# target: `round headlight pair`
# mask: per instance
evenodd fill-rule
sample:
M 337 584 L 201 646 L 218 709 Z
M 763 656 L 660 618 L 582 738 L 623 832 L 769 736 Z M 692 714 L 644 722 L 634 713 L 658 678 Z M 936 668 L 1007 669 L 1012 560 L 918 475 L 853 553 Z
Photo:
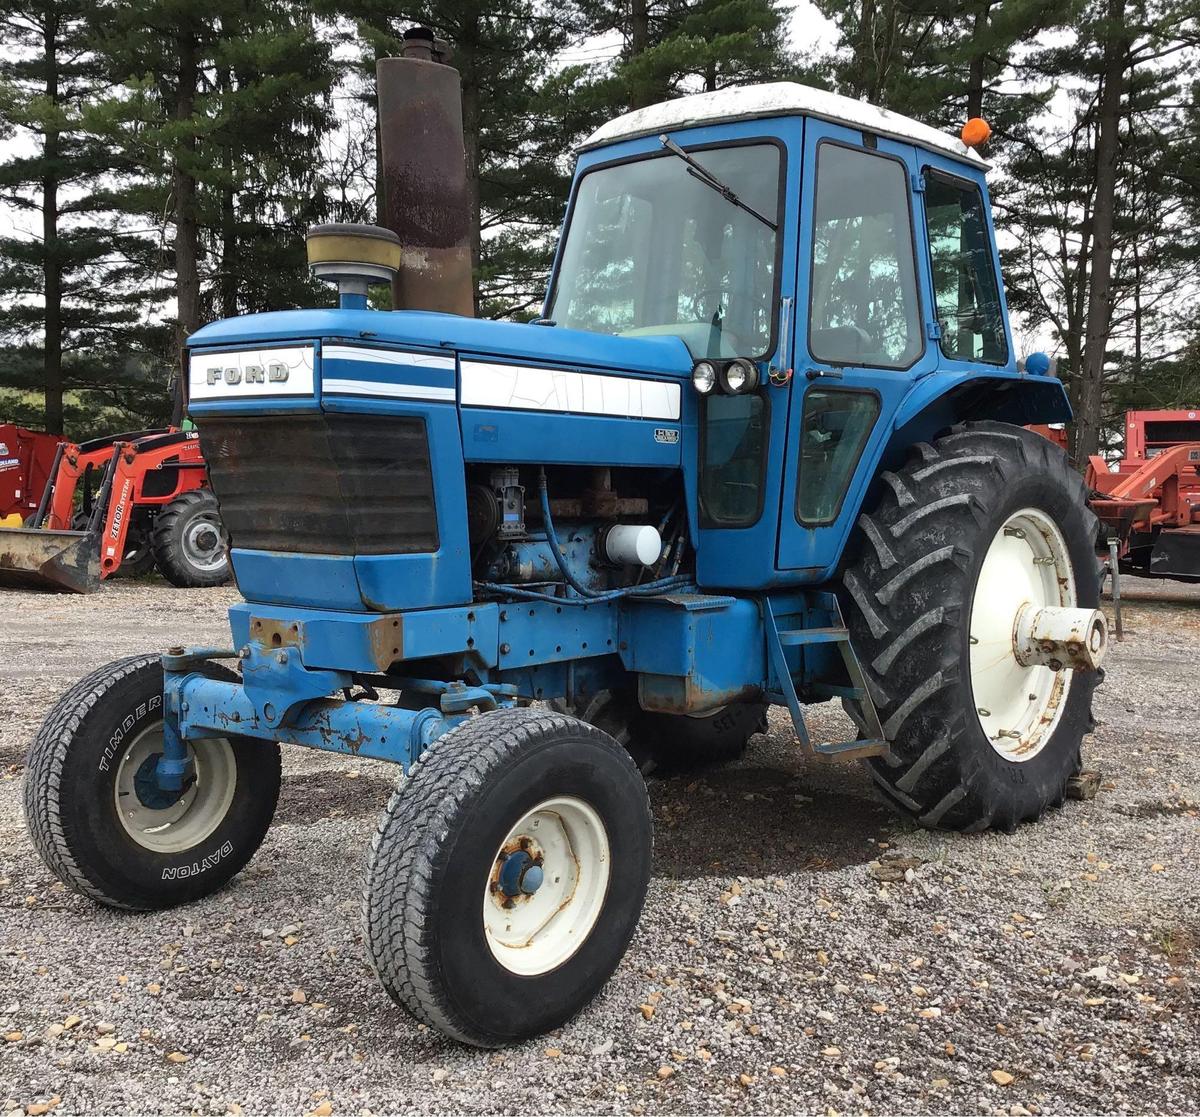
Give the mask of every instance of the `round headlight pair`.
M 742 394 L 752 391 L 758 386 L 758 370 L 752 362 L 744 358 L 736 358 L 726 362 L 715 362 L 707 360 L 697 361 L 693 369 L 692 381 L 695 389 L 702 395 L 708 395 L 718 386 L 724 393 L 733 395 Z

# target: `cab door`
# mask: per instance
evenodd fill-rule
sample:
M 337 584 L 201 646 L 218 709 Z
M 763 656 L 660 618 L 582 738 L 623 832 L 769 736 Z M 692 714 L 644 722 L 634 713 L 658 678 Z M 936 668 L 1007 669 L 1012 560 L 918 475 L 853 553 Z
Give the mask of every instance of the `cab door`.
M 811 119 L 806 121 L 794 337 L 788 405 L 788 431 L 777 560 L 781 570 L 803 571 L 805 580 L 823 580 L 837 563 L 890 431 L 890 418 L 914 380 L 937 369 L 936 349 L 927 339 L 926 261 L 918 241 L 919 217 L 914 214 L 913 187 L 919 180 L 912 148 L 847 127 Z

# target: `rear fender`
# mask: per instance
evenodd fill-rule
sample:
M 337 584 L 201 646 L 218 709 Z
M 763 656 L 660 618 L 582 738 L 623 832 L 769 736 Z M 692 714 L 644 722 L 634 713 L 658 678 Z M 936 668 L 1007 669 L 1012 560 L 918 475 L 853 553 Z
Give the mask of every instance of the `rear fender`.
M 930 440 L 956 423 L 986 420 L 998 421 L 1020 426 L 1071 421 L 1072 411 L 1064 386 L 1055 378 L 998 370 L 992 375 L 981 376 L 977 373 L 938 373 L 917 381 L 901 403 L 893 418 L 893 432 L 884 450 L 881 464 L 886 468 L 902 463 L 909 447 L 918 442 Z

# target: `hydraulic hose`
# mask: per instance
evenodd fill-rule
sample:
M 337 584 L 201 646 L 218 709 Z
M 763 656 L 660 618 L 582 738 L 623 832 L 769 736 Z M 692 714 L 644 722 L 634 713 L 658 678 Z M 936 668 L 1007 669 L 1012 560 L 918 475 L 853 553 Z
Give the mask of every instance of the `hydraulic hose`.
M 632 596 L 647 596 L 691 586 L 694 579 L 689 575 L 677 575 L 652 582 L 605 591 L 592 590 L 580 583 L 568 566 L 561 552 L 549 505 L 549 498 L 544 469 L 539 471 L 539 494 L 547 541 L 559 570 L 568 586 L 576 592 L 577 597 L 559 597 L 554 594 L 512 585 L 489 582 L 476 582 L 476 589 L 527 600 L 546 601 L 561 605 L 582 605 L 605 602 Z

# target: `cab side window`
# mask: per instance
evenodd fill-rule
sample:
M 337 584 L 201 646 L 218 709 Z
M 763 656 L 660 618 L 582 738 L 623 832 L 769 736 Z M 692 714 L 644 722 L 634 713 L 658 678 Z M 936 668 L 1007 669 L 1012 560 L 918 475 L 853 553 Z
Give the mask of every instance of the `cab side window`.
M 809 325 L 809 348 L 813 357 L 826 363 L 903 369 L 911 366 L 923 350 L 910 203 L 909 174 L 900 161 L 862 149 L 826 142 L 818 145 L 814 210 Z
M 1007 359 L 1007 343 L 993 255 L 982 195 L 977 186 L 926 169 L 925 212 L 941 349 L 948 358 L 1003 364 Z

